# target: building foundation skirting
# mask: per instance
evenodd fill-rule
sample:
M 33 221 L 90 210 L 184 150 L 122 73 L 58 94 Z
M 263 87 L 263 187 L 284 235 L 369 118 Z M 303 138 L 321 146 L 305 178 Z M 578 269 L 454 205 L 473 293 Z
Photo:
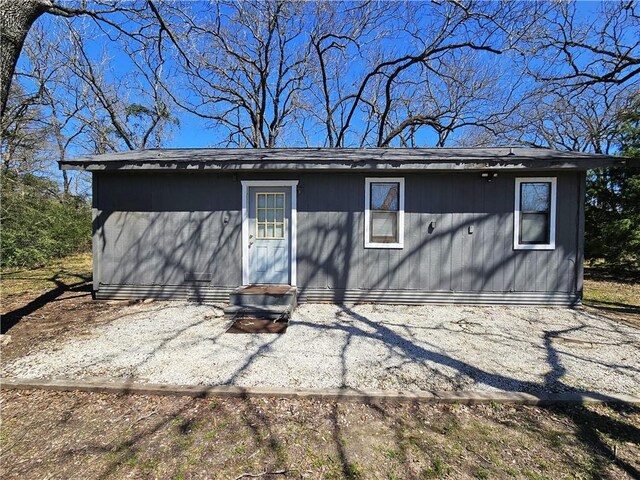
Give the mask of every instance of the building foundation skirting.
M 321 289 L 299 289 L 299 303 L 327 302 L 338 303 L 373 303 L 396 304 L 477 304 L 490 305 L 494 304 L 509 305 L 577 306 L 581 304 L 581 297 L 575 293 L 559 292 L 478 292 L 444 291 L 394 290 L 363 290 L 351 289 L 343 290 Z
M 530 305 L 575 307 L 581 305 L 581 298 L 578 293 L 564 292 L 472 292 L 450 291 L 386 290 L 311 288 L 298 287 L 298 303 L 327 303 L 346 304 L 363 303 L 404 304 L 414 305 L 429 304 Z M 235 287 L 221 287 L 186 285 L 107 285 L 101 284 L 94 297 L 99 300 L 142 300 L 147 299 L 193 301 L 207 303 L 228 303 L 230 294 Z
M 192 301 L 206 303 L 227 303 L 229 299 L 229 294 L 235 289 L 231 287 L 203 287 L 191 285 L 117 285 L 111 284 L 107 285 L 101 284 L 98 290 L 94 292 L 96 300 L 143 300 L 147 299 L 185 301 Z

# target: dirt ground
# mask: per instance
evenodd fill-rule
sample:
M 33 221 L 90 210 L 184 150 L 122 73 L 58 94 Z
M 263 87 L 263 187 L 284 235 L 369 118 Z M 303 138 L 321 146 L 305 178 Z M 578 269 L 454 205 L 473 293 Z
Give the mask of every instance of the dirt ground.
M 91 296 L 91 286 L 92 266 L 90 254 L 80 254 L 61 259 L 46 267 L 30 269 L 16 269 L 2 271 L 0 315 L 2 316 L 2 361 L 6 363 L 55 339 L 85 335 L 94 327 L 111 321 L 116 318 L 120 309 L 132 302 L 116 302 L 94 301 Z
M 284 399 L 200 399 L 148 396 L 116 396 L 103 394 L 32 391 L 2 391 L 1 477 L 5 479 L 50 478 L 209 478 L 230 479 L 249 478 L 372 479 L 487 478 L 558 479 L 631 479 L 640 476 L 640 412 L 637 408 L 597 406 L 548 409 L 502 405 L 477 406 L 409 404 L 366 404 Z
M 10 324 L 14 316 L 20 319 L 7 330 L 9 341 L 2 348 L 2 361 L 7 362 L 19 357 L 54 339 L 59 339 L 63 337 L 80 337 L 89 333 L 94 327 L 111 321 L 118 316 L 118 311 L 129 302 L 115 302 L 93 301 L 87 287 L 63 292 L 54 299 L 41 303 L 33 293 L 14 295 L 4 299 L 2 303 L 2 311 L 3 333 L 6 324 Z M 5 312 L 11 312 L 7 316 Z

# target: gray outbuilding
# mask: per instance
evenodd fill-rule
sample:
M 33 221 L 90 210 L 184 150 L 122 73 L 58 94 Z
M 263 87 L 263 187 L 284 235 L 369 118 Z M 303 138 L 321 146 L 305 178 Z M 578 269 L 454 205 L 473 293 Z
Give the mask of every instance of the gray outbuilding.
M 97 299 L 128 299 L 147 298 L 225 301 L 233 290 L 242 285 L 274 284 L 296 286 L 299 302 L 465 303 L 571 305 L 579 304 L 582 294 L 585 188 L 586 170 L 623 162 L 620 158 L 528 148 L 376 149 L 157 149 L 102 155 L 62 162 L 60 168 L 86 170 L 93 174 L 93 287 Z

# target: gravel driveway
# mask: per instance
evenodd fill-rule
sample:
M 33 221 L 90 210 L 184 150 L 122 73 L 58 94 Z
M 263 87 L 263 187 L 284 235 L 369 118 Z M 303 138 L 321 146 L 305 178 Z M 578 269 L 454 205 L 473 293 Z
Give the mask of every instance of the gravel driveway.
M 298 307 L 285 334 L 234 335 L 224 333 L 229 324 L 220 307 L 179 303 L 149 303 L 124 308 L 118 318 L 94 329 L 90 335 L 62 340 L 1 367 L 4 376 L 27 378 L 130 378 L 138 381 L 156 383 L 321 388 L 347 386 L 359 389 L 378 389 L 552 391 L 575 390 L 606 393 L 610 392 L 640 395 L 640 330 L 580 310 L 526 307 L 410 306 L 364 305 L 349 307 L 324 304 L 306 304 Z

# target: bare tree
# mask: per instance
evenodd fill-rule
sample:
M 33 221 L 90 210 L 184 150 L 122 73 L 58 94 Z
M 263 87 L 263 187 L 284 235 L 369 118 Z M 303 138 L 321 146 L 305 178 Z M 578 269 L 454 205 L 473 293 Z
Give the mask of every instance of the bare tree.
M 116 1 L 107 3 L 95 1 L 96 9 L 85 9 L 86 2 L 81 2 L 78 7 L 63 4 L 49 0 L 0 0 L 0 116 L 4 115 L 5 108 L 13 75 L 28 32 L 36 20 L 45 13 L 59 16 L 68 17 L 87 15 L 111 25 L 119 31 L 124 31 L 118 24 L 108 18 L 109 14 L 122 10 Z
M 621 89 L 612 84 L 597 84 L 585 88 L 579 96 L 562 95 L 555 92 L 539 91 L 531 96 L 531 101 L 510 118 L 510 127 L 500 134 L 498 138 L 503 143 L 520 144 L 564 150 L 610 154 L 615 146 L 619 113 L 631 104 L 632 92 L 627 89 Z
M 99 28 L 109 27 L 112 40 L 126 40 L 156 46 L 161 51 L 165 40 L 169 40 L 179 52 L 183 53 L 153 0 L 141 0 L 126 2 L 115 0 L 93 0 L 89 2 L 85 0 L 68 1 L 40 0 L 0 0 L 0 118 L 4 113 L 12 78 L 27 35 L 36 20 L 46 14 L 65 18 L 86 17 L 95 21 Z M 158 35 L 153 36 L 149 35 L 149 25 L 157 26 Z
M 141 1 L 130 3 L 104 0 L 61 5 L 51 0 L 26 0 L 0 20 L 16 25 L 3 39 L 17 45 L 25 40 L 18 33 L 31 25 L 26 19 L 48 13 L 69 18 L 54 22 L 64 41 L 52 43 L 65 67 L 52 78 L 37 80 L 46 87 L 39 93 L 50 135 L 59 132 L 58 151 L 67 144 L 68 151 L 105 151 L 159 146 L 176 123 L 173 102 L 219 131 L 212 143 L 232 146 L 269 147 L 302 144 L 334 147 L 357 146 L 444 146 L 453 142 L 482 143 L 521 142 L 544 145 L 550 118 L 564 111 L 584 110 L 604 94 L 595 85 L 611 85 L 606 98 L 620 97 L 622 90 L 636 86 L 638 46 L 636 3 L 609 2 L 602 5 L 602 16 L 588 21 L 576 14 L 575 3 L 451 1 L 447 2 L 329 2 L 307 3 L 278 0 L 236 2 L 229 0 L 206 4 Z M 108 48 L 100 56 L 90 38 L 96 31 L 117 43 L 131 73 L 111 75 Z M 566 149 L 581 135 L 566 131 Z M 66 96 L 81 96 L 94 101 L 61 101 Z M 39 36 L 43 44 L 55 37 Z M 546 129 L 534 134 L 534 124 Z M 11 102 L 13 112 L 22 100 Z M 574 94 L 578 100 L 565 100 Z
M 537 4 L 502 3 L 498 4 L 471 1 L 425 4 L 368 2 L 360 4 L 340 3 L 304 4 L 276 0 L 263 2 L 220 2 L 203 10 L 201 6 L 164 4 L 162 15 L 172 26 L 184 55 L 179 55 L 189 85 L 180 92 L 169 92 L 181 107 L 225 131 L 224 145 L 267 147 L 291 143 L 293 133 L 303 138 L 304 143 L 341 147 L 352 145 L 390 146 L 395 141 L 406 142 L 405 131 L 409 131 L 414 143 L 421 128 L 428 127 L 436 132 L 438 145 L 443 145 L 455 130 L 471 125 L 482 125 L 490 129 L 513 111 L 515 95 L 498 100 L 495 87 L 495 75 L 488 71 L 472 72 L 465 70 L 486 63 L 488 57 L 516 50 L 537 20 L 542 7 Z M 486 53 L 471 66 L 472 52 Z
M 439 143 L 443 143 L 455 124 L 463 125 L 452 111 L 424 102 L 421 108 L 417 108 L 416 100 L 420 95 L 419 91 L 433 89 L 437 79 L 447 84 L 449 90 L 456 84 L 460 87 L 464 86 L 464 71 L 456 72 L 452 65 L 466 52 L 483 52 L 487 55 L 498 55 L 517 48 L 529 26 L 534 25 L 540 17 L 541 5 L 513 2 L 495 3 L 467 1 L 458 2 L 423 4 L 408 4 L 401 19 L 403 23 L 399 30 L 404 34 L 404 48 L 387 51 L 382 60 L 371 62 L 368 70 L 363 75 L 355 92 L 351 95 L 346 114 L 336 136 L 336 145 L 341 146 L 346 143 L 346 135 L 352 129 L 356 113 L 365 105 L 380 112 L 377 122 L 375 146 L 387 146 L 407 129 L 415 130 L 423 126 L 430 126 L 439 132 Z M 383 94 L 381 99 L 372 86 L 380 83 L 378 79 L 382 79 Z M 483 112 L 478 112 L 473 121 L 478 123 Z M 405 114 L 401 115 L 399 109 L 404 108 Z M 403 96 L 398 92 L 411 92 Z
M 537 79 L 559 88 L 574 87 L 574 91 L 581 91 L 582 88 L 601 83 L 620 85 L 636 80 L 640 74 L 640 13 L 637 3 L 633 0 L 602 1 L 592 15 L 579 17 L 579 2 L 555 2 L 552 8 L 547 11 L 539 37 L 532 42 L 534 48 L 532 54 L 535 61 L 530 68 Z
M 401 9 L 401 3 L 389 3 L 367 2 L 359 4 L 353 4 L 338 2 L 320 2 L 313 5 L 313 9 L 308 12 L 311 26 L 308 42 L 308 53 L 309 59 L 307 101 L 299 113 L 303 115 L 310 115 L 322 124 L 326 145 L 330 147 L 339 147 L 344 145 L 337 143 L 339 131 L 344 122 L 345 114 L 350 102 L 355 98 L 357 83 L 347 77 L 346 72 L 361 64 L 363 69 L 369 66 L 367 56 L 379 51 L 379 43 L 392 38 L 394 17 Z M 368 119 L 372 120 L 372 116 L 368 114 Z
M 11 93 L 6 115 L 2 118 L 3 134 L 2 150 L 6 168 L 32 173 L 39 171 L 49 176 L 55 170 L 52 165 L 55 160 L 62 161 L 70 155 L 101 153 L 126 149 L 136 149 L 162 145 L 177 121 L 164 97 L 164 91 L 160 86 L 163 64 L 154 46 L 134 42 L 124 45 L 122 53 L 132 66 L 128 73 L 115 75 L 109 70 L 110 58 L 106 52 L 98 50 L 90 40 L 97 33 L 86 30 L 93 25 L 80 22 L 75 26 L 70 24 L 58 30 L 48 30 L 46 24 L 33 27 L 24 47 L 24 57 L 17 75 L 16 87 L 21 91 Z M 61 170 L 63 193 L 70 193 L 72 183 L 78 187 L 78 180 Z
M 31 34 L 24 47 L 24 54 L 28 61 L 28 70 L 19 72 L 19 76 L 29 82 L 34 93 L 38 100 L 45 137 L 48 141 L 46 146 L 40 147 L 50 161 L 57 160 L 61 161 L 65 159 L 70 146 L 83 132 L 86 126 L 77 122 L 77 116 L 82 109 L 86 107 L 88 99 L 77 82 L 73 82 L 69 77 L 68 67 L 58 52 L 62 38 L 55 38 L 58 34 L 50 32 L 48 34 L 42 26 L 37 25 L 33 27 Z M 70 193 L 70 182 L 69 172 L 62 170 L 62 177 L 63 194 Z
M 162 74 L 163 62 L 151 45 L 141 44 L 125 45 L 123 51 L 133 66 L 129 73 L 116 78 L 108 73 L 109 58 L 105 53 L 98 59 L 92 58 L 87 49 L 86 34 L 69 25 L 67 41 L 69 48 L 59 50 L 71 78 L 78 78 L 86 89 L 84 93 L 94 101 L 87 101 L 86 106 L 75 113 L 77 119 L 86 127 L 87 131 L 102 129 L 102 133 L 94 134 L 94 138 L 101 137 L 104 142 L 97 150 L 143 149 L 152 146 L 160 146 L 171 128 L 176 125 L 177 119 L 171 113 L 169 105 L 160 86 Z
M 206 7 L 205 11 L 199 10 L 197 5 L 165 7 L 165 16 L 168 11 L 174 25 L 181 25 L 178 36 L 185 55 L 179 56 L 190 88 L 172 95 L 175 101 L 185 109 L 226 132 L 223 144 L 267 148 L 276 146 L 292 124 L 292 111 L 296 108 L 306 74 L 304 49 L 301 45 L 303 28 L 303 4 L 282 1 L 242 2 L 221 1 Z
M 392 107 L 387 121 L 389 126 L 382 140 L 377 139 L 377 146 L 390 146 L 398 137 L 403 146 L 417 146 L 416 136 L 419 129 L 426 130 L 427 135 L 432 138 L 434 146 L 443 147 L 454 140 L 457 132 L 472 128 L 483 130 L 494 136 L 503 130 L 506 122 L 526 99 L 528 94 L 523 75 L 514 75 L 513 68 L 518 66 L 504 61 L 498 62 L 489 56 L 472 51 L 461 51 L 452 52 L 444 63 L 439 66 L 437 75 L 420 69 L 421 75 L 415 75 L 416 79 L 408 78 L 398 82 Z M 406 130 L 409 130 L 409 141 L 403 137 Z
M 12 171 L 18 174 L 41 172 L 45 168 L 41 152 L 46 149 L 47 125 L 41 120 L 44 116 L 39 92 L 27 92 L 21 83 L 16 82 L 12 85 L 5 115 L 0 119 L 1 133 L 0 149 L 2 154 L 2 169 Z
M 596 11 L 586 16 L 576 2 L 555 2 L 547 9 L 537 27 L 537 35 L 531 36 L 523 45 L 530 59 L 528 67 L 528 97 L 508 118 L 504 128 L 491 137 L 475 129 L 470 129 L 464 141 L 468 144 L 519 144 L 568 150 L 610 153 L 614 144 L 616 115 L 628 103 L 629 99 L 640 87 L 640 24 L 635 1 L 621 2 L 614 1 L 589 5 Z

